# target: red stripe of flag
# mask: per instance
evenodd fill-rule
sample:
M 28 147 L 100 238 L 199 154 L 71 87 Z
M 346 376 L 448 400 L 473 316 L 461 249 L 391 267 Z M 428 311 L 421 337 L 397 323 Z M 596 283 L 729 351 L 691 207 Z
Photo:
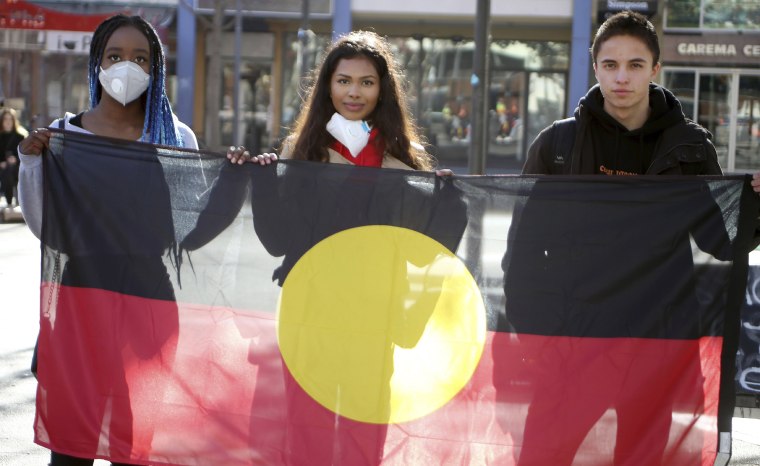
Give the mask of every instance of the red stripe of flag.
M 703 337 L 697 340 L 555 337 L 490 332 L 481 362 L 466 388 L 440 410 L 415 421 L 387 426 L 352 421 L 323 408 L 298 387 L 283 366 L 277 347 L 274 318 L 272 314 L 140 298 L 101 290 L 60 286 L 58 306 L 43 316 L 40 349 L 36 441 L 41 445 L 76 456 L 100 457 L 122 462 L 164 464 L 332 464 L 378 464 L 516 464 L 562 464 L 574 460 L 578 464 L 611 464 L 616 452 L 625 464 L 651 464 L 657 460 L 669 465 L 711 464 L 715 454 L 721 337 Z M 616 427 L 622 419 L 629 430 L 621 433 Z M 51 290 L 45 284 L 42 296 Z

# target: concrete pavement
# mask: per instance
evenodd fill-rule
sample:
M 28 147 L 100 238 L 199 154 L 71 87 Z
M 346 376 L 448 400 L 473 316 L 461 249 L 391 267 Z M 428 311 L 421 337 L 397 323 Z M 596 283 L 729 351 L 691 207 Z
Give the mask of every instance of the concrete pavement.
M 31 234 L 24 222 L 16 223 L 0 223 L 0 369 L 0 465 L 16 466 L 47 465 L 47 451 L 33 443 L 33 424 L 36 383 L 28 368 L 38 329 L 39 278 L 40 258 L 39 241 Z

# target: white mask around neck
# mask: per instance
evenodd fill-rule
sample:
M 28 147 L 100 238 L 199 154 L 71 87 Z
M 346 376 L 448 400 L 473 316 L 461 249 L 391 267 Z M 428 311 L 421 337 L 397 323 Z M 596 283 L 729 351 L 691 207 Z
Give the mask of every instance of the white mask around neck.
M 353 157 L 357 157 L 360 152 L 368 144 L 371 127 L 365 120 L 348 120 L 337 112 L 333 114 L 327 125 L 328 132 L 347 148 Z
M 129 61 L 116 63 L 107 69 L 100 68 L 99 79 L 104 91 L 121 104 L 126 105 L 141 96 L 149 87 L 150 77 L 139 65 Z

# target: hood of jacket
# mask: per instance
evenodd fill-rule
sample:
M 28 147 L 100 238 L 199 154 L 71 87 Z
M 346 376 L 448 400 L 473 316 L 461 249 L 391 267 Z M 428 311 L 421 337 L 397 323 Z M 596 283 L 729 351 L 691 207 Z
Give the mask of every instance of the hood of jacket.
M 654 83 L 649 84 L 649 99 L 650 115 L 640 128 L 629 130 L 604 110 L 604 98 L 598 84 L 592 87 L 580 101 L 575 113 L 576 120 L 582 128 L 581 134 L 587 144 L 583 154 L 583 163 L 587 170 L 592 169 L 594 173 L 629 175 L 645 173 L 651 164 L 659 138 L 663 131 L 674 126 L 681 124 L 685 119 L 680 103 L 670 91 Z

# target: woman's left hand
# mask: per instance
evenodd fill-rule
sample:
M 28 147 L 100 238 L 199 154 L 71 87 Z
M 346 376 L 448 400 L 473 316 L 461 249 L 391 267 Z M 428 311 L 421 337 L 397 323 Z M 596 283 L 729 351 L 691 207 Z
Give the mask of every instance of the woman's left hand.
M 450 177 L 454 175 L 453 171 L 450 169 L 437 169 L 435 172 L 436 176 L 445 177 Z
M 758 193 L 760 193 L 760 172 L 753 174 L 753 178 L 751 181 L 751 187 L 752 185 L 754 191 Z
M 277 154 L 273 153 L 264 153 L 253 157 L 250 162 L 261 164 L 259 165 L 268 165 L 278 160 Z
M 248 151 L 242 146 L 230 146 L 227 152 L 227 157 L 231 163 L 241 165 L 250 160 L 252 157 Z

